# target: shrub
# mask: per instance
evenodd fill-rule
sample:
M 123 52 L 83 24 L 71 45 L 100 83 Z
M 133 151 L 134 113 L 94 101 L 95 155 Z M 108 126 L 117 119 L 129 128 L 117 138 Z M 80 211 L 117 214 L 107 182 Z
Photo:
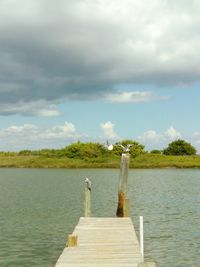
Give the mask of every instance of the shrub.
M 128 144 L 131 144 L 132 146 L 131 145 L 130 150 L 129 152 L 132 157 L 136 157 L 137 156 L 145 153 L 144 149 L 144 145 L 141 144 L 136 141 L 130 140 L 127 139 L 115 144 L 113 151 L 114 154 L 117 155 L 121 155 L 123 152 L 123 148 L 119 146 L 120 144 L 124 146 L 125 147 L 127 147 Z
M 183 140 L 179 140 L 181 139 L 174 141 L 169 144 L 167 148 L 163 150 L 163 154 L 168 155 L 195 155 L 196 153 L 196 148 L 191 145 L 191 144 Z
M 103 147 L 100 144 L 96 143 L 86 143 L 76 142 L 78 143 L 74 143 L 66 147 L 65 152 L 66 150 L 66 156 L 70 158 L 77 158 L 81 159 L 88 158 L 96 158 L 100 156 L 102 156 L 102 154 L 104 151 Z
M 149 152 L 152 154 L 162 154 L 162 150 L 159 150 L 155 149 Z

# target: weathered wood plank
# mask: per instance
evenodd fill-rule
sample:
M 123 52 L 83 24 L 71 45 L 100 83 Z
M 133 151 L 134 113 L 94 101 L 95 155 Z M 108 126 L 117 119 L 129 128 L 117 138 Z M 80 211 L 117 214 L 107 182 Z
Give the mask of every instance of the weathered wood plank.
M 138 267 L 139 263 L 143 262 L 143 258 L 140 251 L 139 245 L 135 231 L 132 222 L 130 218 L 105 218 L 83 217 L 85 218 L 80 218 L 79 222 L 71 235 L 78 236 L 78 243 L 76 247 L 68 247 L 63 250 L 63 252 L 57 262 L 56 267 L 108 267 L 106 266 L 113 267 L 111 266 L 120 267 Z

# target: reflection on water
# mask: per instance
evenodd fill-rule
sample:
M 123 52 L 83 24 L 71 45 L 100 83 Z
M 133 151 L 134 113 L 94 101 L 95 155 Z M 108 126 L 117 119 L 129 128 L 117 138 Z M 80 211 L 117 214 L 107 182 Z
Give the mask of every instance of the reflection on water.
M 76 170 L 0 169 L 0 266 L 5 267 L 53 267 L 65 244 L 67 235 L 72 231 L 78 220 L 83 214 L 84 180 L 88 176 L 93 182 L 92 197 L 92 210 L 93 216 L 115 216 L 117 201 L 118 179 L 119 174 L 118 170 L 96 170 L 92 169 Z M 132 205 L 132 215 L 136 231 L 138 231 L 139 221 L 139 215 L 144 215 L 145 241 L 145 258 L 156 261 L 158 267 L 179 266 L 183 267 L 200 266 L 200 196 L 199 192 L 200 170 L 129 170 L 129 194 Z

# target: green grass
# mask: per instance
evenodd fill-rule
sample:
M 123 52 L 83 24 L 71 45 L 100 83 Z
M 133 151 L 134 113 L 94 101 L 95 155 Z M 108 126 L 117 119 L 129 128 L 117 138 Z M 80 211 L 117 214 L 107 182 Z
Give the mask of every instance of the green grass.
M 169 156 L 163 155 L 149 154 L 145 154 L 139 156 L 134 159 L 131 159 L 130 166 L 130 168 L 200 168 L 200 156 Z
M 4 167 L 27 168 L 119 168 L 120 162 L 120 157 L 110 158 L 104 158 L 80 159 L 72 159 L 64 157 L 60 158 L 40 156 L 30 156 L 8 155 L 0 155 L 0 167 Z M 151 154 L 144 154 L 130 160 L 130 168 L 200 168 L 200 156 L 170 156 Z

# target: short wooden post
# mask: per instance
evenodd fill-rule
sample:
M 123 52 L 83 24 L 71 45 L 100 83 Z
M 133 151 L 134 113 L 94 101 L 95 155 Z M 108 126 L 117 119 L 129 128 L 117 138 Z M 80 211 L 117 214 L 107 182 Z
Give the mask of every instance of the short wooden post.
M 68 234 L 68 239 L 67 246 L 70 247 L 76 247 L 77 245 L 78 237 L 79 236 L 75 235 L 70 234 L 69 236 Z
M 86 177 L 85 184 L 85 195 L 84 210 L 84 216 L 86 217 L 90 217 L 91 213 L 91 181 L 87 178 Z
M 119 217 L 124 217 L 125 215 L 125 205 L 127 197 L 126 198 L 127 192 L 127 184 L 128 174 L 129 162 L 130 154 L 127 153 L 123 153 L 121 157 L 120 173 L 120 177 L 118 195 L 118 205 L 116 215 Z

